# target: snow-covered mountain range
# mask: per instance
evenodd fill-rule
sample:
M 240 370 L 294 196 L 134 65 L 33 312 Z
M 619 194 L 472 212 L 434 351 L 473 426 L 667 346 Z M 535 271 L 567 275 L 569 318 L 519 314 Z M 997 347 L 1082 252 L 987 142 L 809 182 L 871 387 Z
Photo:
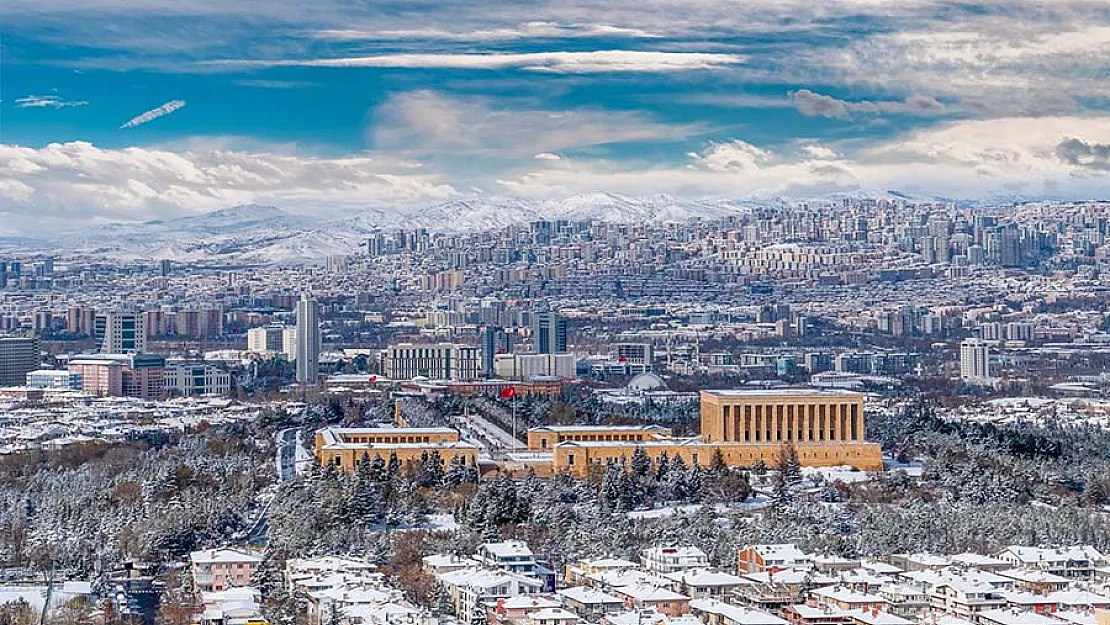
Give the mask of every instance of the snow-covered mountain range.
M 0 251 L 26 254 L 37 252 L 56 253 L 61 250 L 91 259 L 207 261 L 256 264 L 317 262 L 329 256 L 352 254 L 375 232 L 400 228 L 458 232 L 489 229 L 541 220 L 591 220 L 621 223 L 661 223 L 720 218 L 741 213 L 755 207 L 776 204 L 783 200 L 687 200 L 665 195 L 634 197 L 592 192 L 559 200 L 538 201 L 493 197 L 456 199 L 425 207 L 367 208 L 357 212 L 321 215 L 292 213 L 273 206 L 241 205 L 200 215 L 161 221 L 110 224 L 52 235 L 0 239 Z
M 200 215 L 161 221 L 110 224 L 51 235 L 28 236 L 0 240 L 0 249 L 24 254 L 62 250 L 85 257 L 121 260 L 168 259 L 183 261 L 215 260 L 230 263 L 284 263 L 317 262 L 329 256 L 355 253 L 370 234 L 383 230 L 424 228 L 433 231 L 458 232 L 497 228 L 544 219 L 593 220 L 627 223 L 658 223 L 683 221 L 696 218 L 718 218 L 738 213 L 744 205 L 739 203 L 690 201 L 664 196 L 633 198 L 601 193 L 576 196 L 556 201 L 530 201 L 508 198 L 457 199 L 425 207 L 371 208 L 356 212 L 321 216 L 289 212 L 273 206 L 241 205 Z

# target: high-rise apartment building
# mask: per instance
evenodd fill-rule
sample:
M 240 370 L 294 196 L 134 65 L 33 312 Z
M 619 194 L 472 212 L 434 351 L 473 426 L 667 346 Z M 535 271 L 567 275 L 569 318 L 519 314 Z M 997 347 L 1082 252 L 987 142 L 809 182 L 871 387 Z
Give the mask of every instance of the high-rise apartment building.
M 0 337 L 0 386 L 14 386 L 26 384 L 26 374 L 40 368 L 41 356 L 39 341 L 38 337 L 12 337 Z
M 317 301 L 304 292 L 296 307 L 296 340 L 295 345 L 296 379 L 299 384 L 316 384 L 318 377 L 320 342 L 319 312 Z
M 142 353 L 146 348 L 146 318 L 144 313 L 109 313 L 97 315 L 95 319 L 94 334 L 97 340 L 100 353 L 109 354 Z
M 558 354 L 567 352 L 568 336 L 568 324 L 565 318 L 551 312 L 541 312 L 532 314 L 532 331 L 533 351 L 537 354 Z
M 990 353 L 988 345 L 980 339 L 970 338 L 962 342 L 960 348 L 960 376 L 965 380 L 973 382 L 982 382 L 991 379 L 990 362 Z

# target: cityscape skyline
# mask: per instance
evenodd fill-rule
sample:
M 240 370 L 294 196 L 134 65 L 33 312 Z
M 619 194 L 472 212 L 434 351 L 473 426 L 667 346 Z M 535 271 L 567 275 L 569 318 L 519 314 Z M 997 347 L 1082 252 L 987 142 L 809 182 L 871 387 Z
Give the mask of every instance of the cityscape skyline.
M 6 26 L 0 109 L 0 227 L 12 234 L 97 222 L 166 219 L 256 202 L 306 214 L 422 207 L 453 198 L 512 197 L 539 200 L 596 192 L 738 199 L 895 191 L 917 196 L 980 200 L 1022 198 L 1106 199 L 1110 119 L 1101 79 L 1107 68 L 1107 6 L 1098 2 L 839 1 L 815 7 L 801 2 L 750 2 L 727 11 L 709 0 L 643 9 L 642 3 L 501 3 L 481 9 L 449 2 L 423 2 L 414 23 L 403 4 L 323 2 L 310 12 L 287 0 L 248 8 L 201 1 L 128 3 L 106 0 L 74 6 L 50 0 L 0 8 Z

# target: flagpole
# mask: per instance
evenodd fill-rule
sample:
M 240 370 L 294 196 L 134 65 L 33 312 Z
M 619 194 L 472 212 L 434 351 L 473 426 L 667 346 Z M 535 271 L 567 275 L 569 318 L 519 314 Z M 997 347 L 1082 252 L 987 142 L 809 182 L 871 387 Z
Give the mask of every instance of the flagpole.
M 512 415 L 513 437 L 513 452 L 517 449 L 518 444 L 517 431 L 517 427 L 516 408 L 517 402 L 515 388 L 512 399 Z

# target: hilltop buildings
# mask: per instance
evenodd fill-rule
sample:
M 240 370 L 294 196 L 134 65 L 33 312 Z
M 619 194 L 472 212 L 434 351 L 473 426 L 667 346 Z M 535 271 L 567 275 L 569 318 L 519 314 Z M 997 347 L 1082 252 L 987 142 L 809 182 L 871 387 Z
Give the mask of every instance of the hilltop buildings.
M 537 454 L 533 469 L 552 473 L 565 472 L 584 477 L 592 467 L 627 461 L 640 449 L 653 459 L 665 454 L 671 458 L 680 457 L 688 465 L 708 466 L 716 456 L 729 466 L 747 466 L 776 463 L 790 449 L 801 466 L 852 466 L 861 470 L 882 470 L 880 446 L 864 441 L 864 395 L 840 390 L 785 389 L 765 391 L 701 391 L 701 436 L 684 438 L 674 437 L 669 429 L 657 426 L 544 426 L 528 431 L 528 451 Z M 452 429 L 379 428 L 375 429 L 326 428 L 317 433 L 316 451 L 319 462 L 351 470 L 362 455 L 396 455 L 404 462 L 436 451 L 448 462 L 456 455 L 464 454 L 468 461 L 476 458 L 476 452 L 460 441 L 458 432 Z M 546 468 L 540 465 L 545 457 L 551 460 Z

